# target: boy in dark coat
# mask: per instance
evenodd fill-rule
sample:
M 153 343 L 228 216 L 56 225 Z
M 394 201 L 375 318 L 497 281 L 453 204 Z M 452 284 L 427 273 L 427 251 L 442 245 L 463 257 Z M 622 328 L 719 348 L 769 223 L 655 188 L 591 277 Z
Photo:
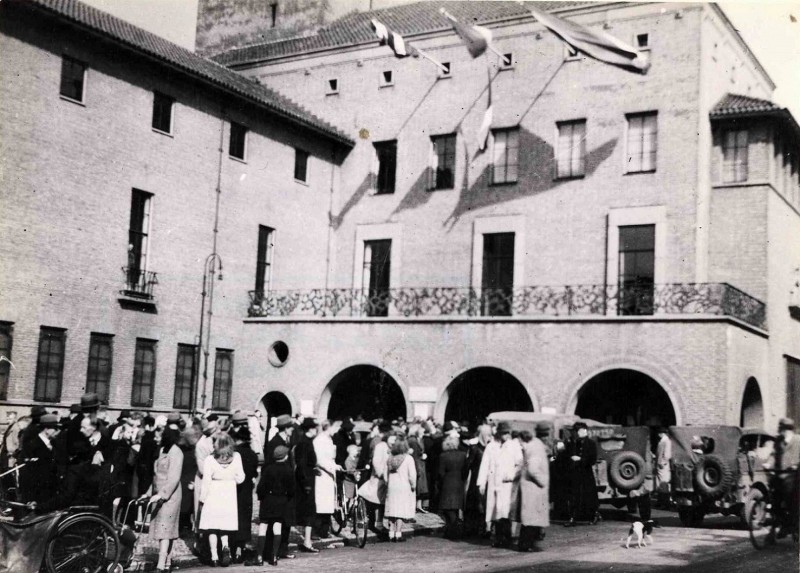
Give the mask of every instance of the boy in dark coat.
M 276 565 L 280 550 L 282 532 L 286 527 L 286 518 L 291 510 L 291 502 L 295 495 L 296 488 L 294 472 L 288 462 L 289 449 L 285 446 L 276 446 L 272 452 L 273 458 L 269 464 L 265 465 L 257 489 L 257 495 L 260 501 L 259 512 L 259 531 L 257 543 L 257 553 L 254 560 L 247 565 L 259 565 L 263 563 L 265 549 L 270 549 L 266 561 L 271 565 Z
M 465 486 L 465 481 L 467 470 L 466 460 L 467 456 L 465 452 L 460 449 L 458 437 L 452 436 L 446 438 L 442 444 L 442 453 L 439 459 L 438 475 L 440 486 L 439 509 L 443 512 L 445 520 L 444 537 L 448 539 L 453 539 L 457 537 L 458 514 L 464 508 Z
M 312 439 L 317 435 L 317 425 L 314 419 L 306 418 L 300 426 L 303 433 L 294 450 L 295 473 L 297 487 L 296 524 L 304 526 L 304 543 L 299 547 L 300 551 L 310 553 L 317 553 L 320 551 L 313 547 L 311 541 L 311 529 L 317 523 L 315 495 L 315 484 L 317 459 Z

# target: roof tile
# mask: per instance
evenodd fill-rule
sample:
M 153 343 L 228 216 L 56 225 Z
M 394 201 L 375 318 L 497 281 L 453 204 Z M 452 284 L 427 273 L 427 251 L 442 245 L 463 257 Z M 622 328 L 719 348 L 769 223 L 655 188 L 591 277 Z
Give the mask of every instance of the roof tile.
M 755 113 L 778 111 L 782 108 L 770 101 L 743 95 L 727 94 L 713 107 L 710 113 L 711 117 L 719 117 Z

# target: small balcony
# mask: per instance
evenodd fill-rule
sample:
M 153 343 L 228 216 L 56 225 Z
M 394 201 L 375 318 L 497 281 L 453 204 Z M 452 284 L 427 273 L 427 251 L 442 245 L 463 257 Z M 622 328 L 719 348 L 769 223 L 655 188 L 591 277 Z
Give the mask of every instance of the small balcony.
M 509 289 L 484 289 L 449 287 L 411 287 L 373 291 L 358 289 L 319 289 L 263 292 L 251 290 L 248 316 L 253 317 L 471 317 L 579 317 L 677 315 L 704 315 L 732 317 L 760 329 L 766 329 L 766 304 L 727 283 L 670 283 L 630 287 L 611 285 L 528 286 Z
M 158 283 L 157 273 L 152 271 L 148 271 L 134 267 L 122 267 L 125 288 L 119 291 L 120 295 L 119 301 L 121 306 L 128 309 L 151 313 L 156 313 L 155 305 L 154 288 Z

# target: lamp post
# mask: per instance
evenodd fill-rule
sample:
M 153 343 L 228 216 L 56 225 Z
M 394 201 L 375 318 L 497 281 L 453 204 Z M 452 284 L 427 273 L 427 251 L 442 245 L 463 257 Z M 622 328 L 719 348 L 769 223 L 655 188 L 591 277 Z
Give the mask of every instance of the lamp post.
M 222 260 L 218 253 L 214 252 L 207 257 L 204 264 L 201 305 L 201 314 L 198 347 L 198 353 L 203 351 L 203 380 L 200 410 L 205 410 L 207 390 L 208 372 L 208 362 L 213 311 L 213 300 L 215 277 L 221 281 L 223 277 L 222 272 L 223 268 Z M 198 367 L 196 370 L 195 391 L 193 399 L 193 410 L 197 412 L 197 390 L 199 390 L 199 380 L 200 372 Z M 206 310 L 205 303 L 207 295 L 209 300 L 208 307 L 208 322 L 205 340 L 205 348 L 203 348 L 205 319 Z

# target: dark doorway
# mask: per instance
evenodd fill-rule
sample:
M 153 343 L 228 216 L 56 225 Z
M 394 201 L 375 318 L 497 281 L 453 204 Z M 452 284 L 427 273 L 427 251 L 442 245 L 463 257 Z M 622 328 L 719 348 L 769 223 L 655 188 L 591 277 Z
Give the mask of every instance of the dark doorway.
M 274 425 L 274 421 L 278 416 L 287 414 L 292 416 L 292 406 L 287 396 L 281 392 L 273 391 L 268 393 L 262 398 L 262 402 L 267 413 L 267 428 L 272 428 Z
M 482 305 L 482 316 L 511 316 L 511 297 L 513 290 L 513 284 L 515 233 L 510 233 L 483 234 Z
M 331 393 L 327 415 L 329 419 L 338 420 L 348 417 L 355 419 L 373 420 L 377 418 L 389 419 L 406 418 L 406 402 L 402 391 L 393 378 L 380 368 L 367 365 L 349 367 L 336 375 L 328 385 Z
M 578 416 L 601 422 L 626 426 L 647 425 L 674 425 L 676 421 L 674 409 L 668 394 L 655 380 L 639 371 L 619 369 L 601 373 L 590 380 L 579 390 L 577 405 L 575 412 Z
M 448 387 L 448 398 L 445 414 L 445 421 L 467 422 L 471 427 L 479 424 L 491 413 L 501 411 L 533 411 L 533 404 L 524 386 L 512 375 L 502 370 L 491 367 L 480 367 L 468 371 L 457 377 Z
M 758 382 L 754 377 L 748 379 L 744 392 L 740 420 L 740 427 L 764 428 L 764 410 L 762 397 Z
M 365 290 L 368 298 L 366 312 L 367 316 L 388 316 L 391 263 L 391 240 L 383 240 L 365 241 L 363 273 Z

